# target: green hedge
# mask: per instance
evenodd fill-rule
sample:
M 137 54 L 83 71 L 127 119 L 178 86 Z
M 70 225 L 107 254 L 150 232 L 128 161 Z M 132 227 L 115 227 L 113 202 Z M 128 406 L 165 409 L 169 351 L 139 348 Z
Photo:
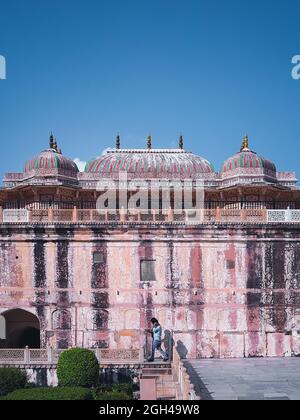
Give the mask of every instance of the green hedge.
M 126 393 L 131 400 L 133 397 L 133 388 L 132 383 L 119 383 L 121 384 L 116 384 L 112 386 L 112 391 L 116 392 L 125 393 Z
M 20 370 L 21 369 L 13 368 L 0 368 L 0 396 L 3 396 L 16 390 L 21 389 L 25 387 L 27 383 L 27 377 L 25 372 Z
M 93 398 L 91 391 L 88 389 L 80 387 L 59 387 L 55 388 L 41 388 L 23 389 L 17 390 L 9 394 L 5 397 L 1 398 L 1 400 L 57 400 L 92 400 Z
M 94 399 L 97 400 L 132 400 L 133 398 L 133 393 L 132 384 L 130 383 L 119 383 L 121 384 L 116 384 L 109 386 L 103 386 L 94 391 Z
M 131 400 L 130 396 L 125 392 L 119 392 L 114 390 L 112 391 L 104 392 L 94 395 L 94 399 L 97 400 L 119 400 L 117 401 L 126 400 Z
M 69 387 L 76 387 L 76 386 L 89 388 L 97 385 L 99 378 L 99 363 L 94 353 L 87 349 L 81 349 L 78 348 L 74 349 L 70 349 L 65 351 L 60 355 L 57 367 L 57 373 L 59 384 L 60 386 Z

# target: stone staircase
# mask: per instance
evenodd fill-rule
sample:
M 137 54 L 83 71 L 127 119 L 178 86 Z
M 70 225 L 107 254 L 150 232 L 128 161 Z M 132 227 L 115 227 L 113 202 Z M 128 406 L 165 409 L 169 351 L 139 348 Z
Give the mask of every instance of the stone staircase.
M 178 386 L 173 376 L 171 364 L 169 363 L 163 363 L 165 364 L 151 365 L 143 367 L 141 374 L 141 378 L 146 379 L 155 379 L 156 385 L 156 394 L 157 400 L 174 400 L 178 399 Z

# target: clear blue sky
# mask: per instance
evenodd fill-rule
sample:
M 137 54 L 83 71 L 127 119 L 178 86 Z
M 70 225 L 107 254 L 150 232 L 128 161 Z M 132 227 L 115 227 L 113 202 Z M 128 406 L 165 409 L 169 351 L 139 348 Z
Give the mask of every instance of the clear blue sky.
M 149 129 L 152 134 L 154 147 L 176 147 L 180 130 L 184 134 L 186 148 L 209 159 L 218 171 L 224 159 L 238 151 L 243 135 L 248 132 L 252 148 L 277 164 L 278 170 L 296 170 L 300 178 L 300 117 L 300 81 L 291 79 L 292 57 L 300 53 L 300 0 L 277 1 L 273 0 L 150 0 L 1 0 L 0 19 L 0 54 L 5 56 L 7 61 L 7 81 L 0 80 L 0 130 L 2 150 L 0 156 L 0 177 L 4 172 L 21 170 L 25 161 L 47 146 L 50 129 L 56 135 L 64 153 L 73 158 L 88 160 L 100 154 L 104 148 L 114 146 L 115 133 L 120 132 L 123 147 L 144 147 Z

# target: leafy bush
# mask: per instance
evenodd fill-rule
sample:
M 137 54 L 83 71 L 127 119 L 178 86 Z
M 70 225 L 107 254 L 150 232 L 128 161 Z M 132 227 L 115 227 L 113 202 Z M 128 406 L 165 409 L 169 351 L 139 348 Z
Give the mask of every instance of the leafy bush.
M 0 396 L 6 395 L 7 394 L 11 392 L 25 387 L 27 383 L 27 377 L 25 372 L 20 370 L 21 369 L 13 368 L 0 368 Z
M 91 391 L 88 389 L 80 387 L 59 387 L 55 388 L 41 388 L 23 389 L 17 390 L 9 394 L 5 397 L 1 398 L 3 400 L 59 400 L 92 400 L 93 398 Z
M 87 349 L 81 349 L 78 348 L 74 349 L 70 349 L 65 351 L 60 355 L 57 367 L 57 373 L 59 384 L 60 386 L 69 387 L 92 387 L 97 385 L 99 376 L 99 363 L 94 353 Z

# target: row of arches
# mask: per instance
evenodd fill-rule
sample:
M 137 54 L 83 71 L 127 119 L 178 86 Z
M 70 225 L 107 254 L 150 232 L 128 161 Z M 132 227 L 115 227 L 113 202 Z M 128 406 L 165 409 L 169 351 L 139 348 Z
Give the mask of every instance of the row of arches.
M 8 310 L 0 314 L 0 348 L 24 348 L 27 346 L 31 348 L 40 348 L 41 343 L 40 336 L 40 323 L 38 317 L 28 311 L 18 308 L 16 309 Z M 52 328 L 57 331 L 62 330 L 64 331 L 71 330 L 72 324 L 72 319 L 70 311 L 62 309 L 58 309 L 51 314 Z M 86 325 L 89 330 L 93 330 L 106 329 L 108 321 L 108 311 L 104 310 L 93 309 L 89 312 L 88 320 Z

